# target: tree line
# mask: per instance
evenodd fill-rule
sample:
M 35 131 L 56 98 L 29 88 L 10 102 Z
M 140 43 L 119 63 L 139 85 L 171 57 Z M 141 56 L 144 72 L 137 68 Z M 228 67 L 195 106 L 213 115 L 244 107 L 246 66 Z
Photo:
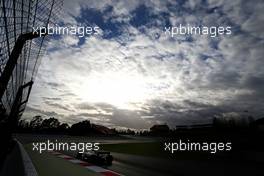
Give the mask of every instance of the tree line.
M 47 118 L 48 119 L 44 119 L 40 116 L 38 115 L 33 117 L 30 121 L 23 119 L 19 121 L 17 128 L 16 128 L 18 133 L 35 133 L 56 134 L 63 134 L 78 135 L 99 134 L 101 132 L 94 128 L 96 124 L 91 124 L 89 120 L 85 120 L 80 122 L 78 122 L 70 126 L 68 123 L 64 123 L 60 122 L 57 118 L 53 117 Z

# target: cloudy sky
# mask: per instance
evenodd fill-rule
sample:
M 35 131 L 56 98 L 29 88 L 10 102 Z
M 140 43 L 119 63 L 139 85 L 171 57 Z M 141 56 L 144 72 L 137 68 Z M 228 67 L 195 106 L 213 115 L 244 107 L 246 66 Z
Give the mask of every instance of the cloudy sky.
M 230 1 L 220 0 L 148 0 L 144 1 L 136 0 L 111 1 L 85 0 L 64 0 L 64 10 L 61 22 L 85 26 L 98 26 L 101 30 L 100 35 L 88 35 L 82 38 L 72 35 L 62 35 L 51 40 L 46 55 L 42 60 L 31 94 L 27 109 L 22 117 L 30 119 L 35 115 L 41 115 L 45 117 L 56 117 L 65 122 L 72 123 L 87 119 L 94 123 L 105 125 L 109 127 L 125 127 L 137 129 L 145 129 L 156 123 L 167 123 L 171 128 L 177 125 L 210 123 L 212 118 L 216 116 L 241 115 L 246 110 L 256 118 L 264 117 L 264 48 L 264 17 L 263 12 L 264 4 L 262 0 L 243 1 L 237 0 Z M 164 26 L 176 26 L 180 24 L 211 26 L 232 26 L 232 35 L 220 35 L 213 38 L 207 35 L 177 35 L 172 38 L 164 33 Z

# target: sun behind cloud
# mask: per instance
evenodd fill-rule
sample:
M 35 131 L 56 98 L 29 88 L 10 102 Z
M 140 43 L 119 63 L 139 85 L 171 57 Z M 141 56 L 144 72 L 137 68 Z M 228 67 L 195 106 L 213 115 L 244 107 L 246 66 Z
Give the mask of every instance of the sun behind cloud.
M 124 74 L 122 75 L 112 72 L 108 73 L 102 74 L 96 77 L 92 76 L 82 81 L 83 82 L 76 91 L 76 95 L 79 95 L 83 102 L 89 102 L 93 103 L 102 102 L 111 104 L 119 108 L 131 109 L 135 109 L 132 104 L 135 103 L 143 103 L 149 99 L 154 92 L 148 87 L 147 82 L 143 77 L 137 76 L 128 76 Z

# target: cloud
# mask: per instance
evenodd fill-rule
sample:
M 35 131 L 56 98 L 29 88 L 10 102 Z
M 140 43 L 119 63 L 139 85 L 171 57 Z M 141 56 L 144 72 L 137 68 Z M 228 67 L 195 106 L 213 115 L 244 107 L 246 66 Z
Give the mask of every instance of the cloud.
M 30 106 L 27 106 L 27 110 L 24 112 L 23 117 L 27 119 L 31 119 L 33 116 L 37 115 L 41 115 L 45 118 L 50 117 L 58 117 L 58 118 L 62 115 L 57 114 L 56 112 L 50 111 L 40 110 L 39 108 L 35 108 Z
M 166 122 L 172 127 L 177 124 L 200 123 L 209 123 L 214 116 L 226 113 L 238 113 L 248 110 L 258 118 L 263 116 L 263 95 L 264 72 L 262 68 L 264 51 L 263 46 L 263 20 L 261 10 L 264 4 L 262 1 L 220 1 L 211 0 L 205 1 L 151 1 L 80 1 L 65 1 L 65 21 L 71 21 L 75 23 L 93 24 L 99 26 L 105 34 L 96 36 L 86 36 L 82 39 L 71 36 L 61 36 L 61 40 L 53 40 L 49 46 L 47 55 L 43 58 L 36 81 L 31 94 L 29 105 L 39 105 L 39 107 L 51 112 L 58 112 L 63 115 L 64 120 L 72 122 L 87 118 L 106 125 L 111 126 L 138 128 L 149 128 L 152 124 Z M 173 39 L 164 34 L 164 27 L 168 25 L 176 25 L 180 23 L 213 26 L 232 26 L 232 35 L 212 38 L 206 35 L 178 36 Z M 29 108 L 28 112 L 38 112 Z M 44 97 L 54 98 L 54 100 L 45 98 Z

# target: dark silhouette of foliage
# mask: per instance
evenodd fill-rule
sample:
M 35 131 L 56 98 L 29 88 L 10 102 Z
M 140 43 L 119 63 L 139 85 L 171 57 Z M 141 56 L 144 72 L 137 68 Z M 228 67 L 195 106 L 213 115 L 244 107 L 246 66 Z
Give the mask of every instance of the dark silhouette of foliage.
M 85 135 L 91 133 L 92 129 L 91 131 L 91 126 L 90 121 L 86 120 L 79 122 L 72 125 L 70 129 L 70 134 L 75 135 Z
M 30 124 L 31 129 L 39 129 L 41 126 L 43 121 L 42 117 L 38 115 L 39 116 L 34 116 L 32 120 L 31 119 L 29 126 Z

